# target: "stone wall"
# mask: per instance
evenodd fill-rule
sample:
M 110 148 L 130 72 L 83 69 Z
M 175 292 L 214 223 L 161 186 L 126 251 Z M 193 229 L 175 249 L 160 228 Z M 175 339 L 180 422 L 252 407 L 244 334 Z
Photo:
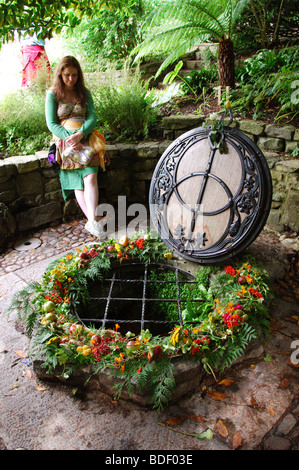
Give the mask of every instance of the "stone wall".
M 38 152 L 34 155 L 16 156 L 0 161 L 0 250 L 4 249 L 8 241 L 16 238 L 18 234 L 47 225 L 55 221 L 81 213 L 75 200 L 63 201 L 58 175 L 49 165 L 47 159 L 47 152 Z M 160 157 L 173 140 L 185 132 L 201 125 L 203 118 L 195 115 L 189 116 L 169 116 L 163 120 L 164 142 L 147 142 L 136 144 L 123 144 L 107 145 L 107 151 L 112 162 L 106 173 L 99 172 L 100 203 L 117 204 L 119 195 L 126 196 L 128 204 L 137 203 L 147 203 L 150 184 L 154 169 Z M 287 228 L 299 233 L 298 203 L 299 160 L 291 156 L 291 152 L 299 146 L 299 131 L 291 126 L 279 127 L 254 121 L 242 120 L 235 120 L 234 124 L 243 132 L 249 135 L 263 151 L 270 167 L 273 181 L 273 196 L 272 207 L 268 222 L 270 226 L 281 232 Z
M 250 120 L 234 119 L 233 126 L 235 126 L 257 144 L 262 151 L 267 161 L 271 172 L 273 187 L 273 193 L 271 211 L 267 223 L 271 227 L 280 232 L 286 230 L 290 230 L 299 233 L 299 157 L 292 157 L 292 152 L 299 149 L 299 130 L 291 125 L 283 126 L 278 126 Z M 193 115 L 189 117 L 181 115 L 177 115 L 164 118 L 163 123 L 163 136 L 165 139 L 174 140 L 189 129 L 202 125 L 203 121 L 202 117 Z

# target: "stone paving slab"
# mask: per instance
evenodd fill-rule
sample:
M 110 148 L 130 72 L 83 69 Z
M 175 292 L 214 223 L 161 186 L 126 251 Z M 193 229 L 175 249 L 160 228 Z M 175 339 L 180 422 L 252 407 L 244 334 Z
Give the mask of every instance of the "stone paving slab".
M 90 241 L 90 237 L 82 230 L 83 222 L 72 223 L 41 230 L 38 238 L 43 241 L 40 247 L 24 255 L 10 248 L 0 259 L 1 274 L 0 279 L 0 359 L 1 371 L 0 394 L 0 449 L 55 450 L 93 450 L 133 452 L 138 450 L 159 451 L 189 451 L 197 454 L 197 450 L 250 450 L 259 449 L 298 450 L 299 427 L 298 422 L 299 409 L 298 400 L 299 396 L 298 367 L 290 359 L 293 352 L 292 343 L 299 338 L 298 322 L 289 320 L 293 316 L 299 315 L 298 304 L 278 298 L 273 309 L 273 325 L 270 336 L 263 344 L 254 344 L 250 353 L 215 382 L 211 376 L 207 376 L 195 392 L 182 398 L 160 413 L 124 400 L 116 402 L 97 388 L 88 390 L 84 400 L 79 399 L 72 388 L 62 384 L 37 379 L 30 363 L 19 355 L 21 351 L 28 351 L 28 339 L 20 327 L 16 327 L 16 312 L 7 317 L 6 311 L 14 294 L 32 280 L 38 281 L 50 261 L 67 252 L 71 247 L 71 239 L 74 247 Z M 213 439 L 202 441 L 187 434 L 202 433 L 207 427 L 213 431 Z M 285 252 L 280 256 L 276 252 L 275 259 L 280 259 L 279 276 L 285 271 L 288 257 Z M 258 239 L 254 244 L 253 251 L 261 252 Z M 224 385 L 218 382 L 224 378 L 229 379 Z

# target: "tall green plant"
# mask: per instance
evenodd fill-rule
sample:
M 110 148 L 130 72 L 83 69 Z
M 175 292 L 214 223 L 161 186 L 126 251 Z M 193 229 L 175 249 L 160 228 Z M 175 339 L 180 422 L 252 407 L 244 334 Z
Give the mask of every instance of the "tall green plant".
M 92 18 L 86 15 L 83 18 L 80 24 L 75 28 L 64 28 L 62 35 L 65 43 L 76 55 L 81 57 L 85 66 L 92 71 L 96 69 L 100 66 L 105 66 L 106 61 L 123 61 L 130 53 L 135 46 L 141 41 L 140 34 L 140 25 L 145 14 L 144 2 L 137 0 L 128 11 L 115 9 L 96 11 Z
M 291 47 L 280 50 L 277 54 L 275 51 L 263 50 L 251 58 L 245 60 L 244 65 L 236 69 L 236 76 L 240 86 L 238 89 L 232 92 L 232 96 L 235 111 L 254 110 L 254 117 L 262 116 L 267 110 L 270 107 L 279 105 L 280 107 L 275 117 L 275 121 L 286 117 L 290 122 L 298 113 L 298 102 L 294 88 L 298 79 L 298 61 L 299 53 L 296 47 Z
M 21 154 L 23 155 L 33 153 L 37 150 L 41 150 L 48 147 L 50 138 L 50 134 L 47 127 L 45 117 L 45 110 L 44 91 L 36 87 L 29 89 L 10 93 L 6 95 L 0 105 L 0 149 L 7 156 Z
M 94 98 L 99 124 L 106 126 L 106 134 L 110 132 L 117 139 L 124 138 L 132 140 L 142 137 L 143 138 L 147 136 L 151 125 L 156 121 L 156 110 L 151 106 L 154 100 L 153 96 L 149 93 L 146 85 L 142 82 L 138 68 L 132 73 L 127 66 L 122 70 L 120 79 L 115 79 L 115 71 L 111 70 L 107 74 L 107 82 L 94 93 Z
M 219 42 L 219 54 L 218 58 L 219 74 L 219 85 L 234 87 L 234 49 L 232 37 L 235 24 L 249 0 L 224 0 L 220 2 L 217 0 L 175 0 L 177 1 L 164 3 L 149 18 L 147 24 L 150 32 L 148 38 L 139 46 L 135 50 L 136 55 L 135 60 L 160 50 L 166 52 L 167 56 L 157 73 L 158 75 L 168 66 L 180 58 L 202 39 L 211 37 Z

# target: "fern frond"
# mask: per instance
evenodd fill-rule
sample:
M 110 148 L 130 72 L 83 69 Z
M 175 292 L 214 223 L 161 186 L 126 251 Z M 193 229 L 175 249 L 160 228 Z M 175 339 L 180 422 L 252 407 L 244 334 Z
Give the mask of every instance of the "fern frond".
M 10 305 L 7 310 L 7 314 L 10 315 L 13 311 L 17 311 L 17 318 L 25 324 L 26 331 L 29 337 L 31 336 L 37 319 L 37 314 L 30 300 L 31 296 L 36 296 L 36 291 L 39 285 L 37 282 L 31 282 L 23 289 L 14 294 L 11 301 Z
M 150 35 L 140 44 L 133 50 L 132 55 L 136 55 L 135 62 L 145 56 L 157 51 L 169 54 L 158 71 L 156 77 L 168 66 L 180 58 L 199 42 L 201 37 L 207 34 L 219 41 L 223 38 L 231 36 L 237 19 L 247 4 L 249 0 L 223 0 L 220 5 L 217 0 L 178 0 L 175 2 L 169 2 L 165 3 L 152 13 L 145 23 Z

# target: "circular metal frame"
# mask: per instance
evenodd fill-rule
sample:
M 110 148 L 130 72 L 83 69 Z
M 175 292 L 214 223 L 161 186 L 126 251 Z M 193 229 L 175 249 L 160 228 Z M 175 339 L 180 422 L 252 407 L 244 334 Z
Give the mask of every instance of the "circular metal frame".
M 272 196 L 272 184 L 270 172 L 264 155 L 254 142 L 237 129 L 225 125 L 221 131 L 219 141 L 225 146 L 230 146 L 239 157 L 241 168 L 241 176 L 234 194 L 223 179 L 213 173 L 213 162 L 219 147 L 211 140 L 212 125 L 207 128 L 199 127 L 184 134 L 174 141 L 166 150 L 161 157 L 155 169 L 151 182 L 149 200 L 151 218 L 160 237 L 169 248 L 177 252 L 183 258 L 200 263 L 209 264 L 224 261 L 238 254 L 254 241 L 261 231 L 265 224 L 270 211 Z M 193 145 L 208 140 L 210 151 L 205 171 L 194 171 L 178 179 L 178 168 L 187 151 L 191 149 Z M 229 210 L 228 221 L 217 241 L 209 244 L 208 235 L 205 231 L 194 233 L 195 222 L 198 217 L 211 217 L 222 213 Z M 168 223 L 168 204 L 173 194 L 186 211 L 190 212 L 191 223 L 188 227 L 179 223 L 171 230 Z M 212 211 L 204 211 L 201 206 L 209 180 L 221 186 L 228 200 L 224 202 L 220 201 L 219 207 Z M 198 193 L 196 203 L 192 208 L 180 195 L 179 186 L 194 177 L 200 177 L 201 183 L 198 188 Z M 221 156 L 225 165 L 225 152 Z M 200 155 L 195 156 L 200 159 Z

